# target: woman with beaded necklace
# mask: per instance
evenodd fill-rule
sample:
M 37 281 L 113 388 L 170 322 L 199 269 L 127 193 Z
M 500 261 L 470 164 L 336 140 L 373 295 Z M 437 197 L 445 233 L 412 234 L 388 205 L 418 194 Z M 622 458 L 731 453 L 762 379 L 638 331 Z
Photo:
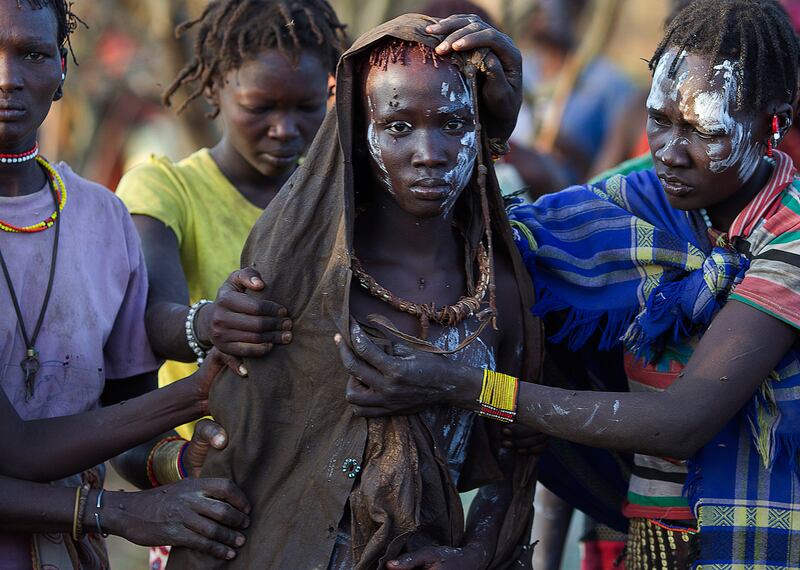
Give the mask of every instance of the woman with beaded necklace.
M 102 537 L 108 531 L 148 545 L 169 542 L 195 548 L 222 558 L 232 557 L 241 537 L 236 530 L 246 524 L 247 501 L 229 481 L 189 480 L 149 493 L 103 493 L 103 465 L 49 484 L 24 482 L 7 476 L 44 481 L 88 468 L 165 428 L 205 412 L 210 378 L 219 367 L 210 367 L 168 393 L 155 393 L 137 401 L 97 410 L 153 389 L 158 362 L 150 350 L 143 325 L 147 286 L 139 240 L 124 205 L 106 189 L 77 176 L 65 163 L 52 164 L 38 155 L 37 132 L 54 102 L 63 96 L 70 36 L 79 21 L 64 0 L 0 0 L 0 307 L 0 377 L 4 460 L 0 469 L 0 569 L 96 569 L 109 567 Z
M 517 242 L 536 283 L 538 314 L 562 313 L 552 339 L 574 350 L 599 342 L 600 350 L 624 343 L 626 372 L 632 393 L 582 392 L 525 384 L 503 401 L 494 396 L 506 394 L 484 372 L 409 351 L 400 358 L 388 357 L 356 330 L 360 360 L 342 346 L 343 359 L 360 380 L 347 395 L 361 414 L 398 413 L 414 402 L 442 401 L 474 410 L 498 405 L 509 417 L 551 435 L 590 446 L 637 453 L 624 509 L 631 522 L 626 568 L 653 569 L 768 567 L 795 568 L 800 558 L 799 464 L 800 356 L 796 348 L 800 321 L 800 185 L 791 158 L 775 149 L 792 124 L 792 109 L 797 97 L 800 45 L 785 12 L 776 0 L 695 0 L 674 18 L 650 63 L 654 78 L 648 101 L 648 135 L 654 167 L 624 166 L 638 171 L 567 190 L 511 211 Z

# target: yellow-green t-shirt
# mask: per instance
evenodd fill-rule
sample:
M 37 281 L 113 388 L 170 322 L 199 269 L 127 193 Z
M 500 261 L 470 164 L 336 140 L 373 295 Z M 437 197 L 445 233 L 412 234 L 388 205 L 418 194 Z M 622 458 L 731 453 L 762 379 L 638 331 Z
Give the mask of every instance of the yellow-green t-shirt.
M 146 215 L 161 221 L 175 233 L 179 244 L 181 261 L 188 285 L 191 304 L 203 298 L 214 299 L 219 288 L 231 272 L 239 268 L 241 252 L 247 237 L 262 211 L 246 199 L 221 172 L 206 148 L 175 164 L 166 158 L 152 155 L 146 163 L 131 169 L 120 181 L 117 193 L 133 215 Z M 159 385 L 163 387 L 196 371 L 196 364 L 168 361 L 159 370 Z M 193 423 L 177 429 L 182 437 L 191 438 Z

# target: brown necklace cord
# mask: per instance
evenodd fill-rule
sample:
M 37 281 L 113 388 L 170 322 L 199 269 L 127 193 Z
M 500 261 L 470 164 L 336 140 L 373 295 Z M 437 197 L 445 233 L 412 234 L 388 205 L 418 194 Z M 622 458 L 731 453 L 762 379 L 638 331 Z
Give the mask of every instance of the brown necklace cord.
M 351 267 L 355 276 L 363 288 L 367 290 L 372 296 L 388 304 L 399 311 L 404 312 L 416 317 L 420 320 L 420 340 L 426 341 L 431 321 L 443 326 L 451 327 L 478 313 L 489 286 L 490 272 L 490 259 L 481 243 L 477 253 L 479 272 L 478 284 L 470 295 L 461 297 L 455 304 L 443 307 L 437 310 L 434 304 L 420 304 L 402 299 L 381 285 L 369 274 L 365 270 L 357 257 L 353 256 Z M 395 334 L 402 335 L 391 326 L 386 326 Z
M 0 248 L 0 263 L 15 311 L 26 348 L 26 357 L 19 363 L 25 376 L 25 397 L 27 402 L 33 397 L 35 376 L 39 369 L 38 352 L 35 348 L 35 344 L 40 332 L 51 295 L 54 281 L 58 251 L 61 214 L 55 217 L 55 230 L 51 258 L 51 263 L 47 286 L 41 309 L 32 336 L 28 336 L 23 317 L 18 300 L 5 259 Z M 47 176 L 52 192 L 57 211 L 59 204 L 59 196 L 51 179 Z

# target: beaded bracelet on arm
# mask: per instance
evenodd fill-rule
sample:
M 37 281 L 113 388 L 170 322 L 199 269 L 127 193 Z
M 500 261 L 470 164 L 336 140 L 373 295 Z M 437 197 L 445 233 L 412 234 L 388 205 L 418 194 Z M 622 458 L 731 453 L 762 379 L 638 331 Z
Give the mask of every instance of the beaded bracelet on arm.
M 519 381 L 515 377 L 490 370 L 485 368 L 481 393 L 478 399 L 479 409 L 477 414 L 506 423 L 512 423 L 515 419 L 517 410 Z
M 198 366 L 202 364 L 206 356 L 207 352 L 211 347 L 202 345 L 197 336 L 196 329 L 196 319 L 199 309 L 206 305 L 214 302 L 207 299 L 202 299 L 191 305 L 185 320 L 185 332 L 187 344 L 197 357 Z

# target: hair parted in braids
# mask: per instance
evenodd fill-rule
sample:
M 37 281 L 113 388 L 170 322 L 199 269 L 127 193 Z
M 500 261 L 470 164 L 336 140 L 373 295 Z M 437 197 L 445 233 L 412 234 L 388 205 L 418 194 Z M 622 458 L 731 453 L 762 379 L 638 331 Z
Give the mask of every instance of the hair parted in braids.
M 72 34 L 80 24 L 88 27 L 72 10 L 73 2 L 66 0 L 25 0 L 25 2 L 32 10 L 37 10 L 48 8 L 52 9 L 56 17 L 57 23 L 58 35 L 57 39 L 59 46 L 67 46 L 74 60 L 76 62 L 70 39 Z M 17 0 L 17 6 L 21 9 L 23 0 Z
M 297 63 L 302 51 L 308 51 L 319 57 L 327 70 L 334 75 L 338 60 L 347 45 L 346 29 L 327 0 L 212 0 L 199 18 L 180 24 L 176 29 L 177 38 L 197 25 L 198 30 L 194 45 L 194 56 L 162 96 L 164 104 L 170 106 L 174 95 L 182 86 L 197 85 L 178 109 L 178 113 L 209 89 L 229 71 L 238 67 L 263 49 L 278 49 L 291 63 Z M 211 116 L 216 116 L 220 110 L 215 109 Z
M 708 57 L 716 64 L 727 58 L 735 60 L 741 88 L 737 92 L 736 108 L 754 111 L 769 111 L 765 105 L 782 102 L 793 103 L 797 92 L 800 61 L 800 44 L 787 13 L 777 0 L 694 0 L 676 14 L 665 31 L 665 35 L 649 63 L 650 70 L 654 72 L 664 54 L 673 47 L 679 55 L 685 51 Z M 670 65 L 669 77 L 674 78 L 681 59 L 677 56 Z

